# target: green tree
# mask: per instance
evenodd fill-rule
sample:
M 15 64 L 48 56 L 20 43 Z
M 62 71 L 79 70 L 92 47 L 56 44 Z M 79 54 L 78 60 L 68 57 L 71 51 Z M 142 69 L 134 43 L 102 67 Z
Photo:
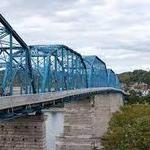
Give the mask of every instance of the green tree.
M 102 139 L 102 145 L 105 147 L 102 149 L 107 150 L 149 150 L 150 148 L 150 105 L 128 105 L 121 108 L 120 112 L 116 112 L 111 119 L 109 123 L 109 127 L 108 130 Z

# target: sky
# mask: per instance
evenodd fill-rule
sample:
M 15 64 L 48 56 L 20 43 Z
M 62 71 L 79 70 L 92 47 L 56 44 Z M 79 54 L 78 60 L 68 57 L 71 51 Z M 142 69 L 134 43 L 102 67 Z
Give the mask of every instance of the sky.
M 12 26 L 28 45 L 39 44 L 62 44 L 66 45 L 83 55 L 96 55 L 105 62 L 108 68 L 112 68 L 115 72 L 119 73 L 127 71 L 132 71 L 135 69 L 139 69 L 150 70 L 150 4 L 150 0 L 0 0 L 0 12 L 7 20 Z

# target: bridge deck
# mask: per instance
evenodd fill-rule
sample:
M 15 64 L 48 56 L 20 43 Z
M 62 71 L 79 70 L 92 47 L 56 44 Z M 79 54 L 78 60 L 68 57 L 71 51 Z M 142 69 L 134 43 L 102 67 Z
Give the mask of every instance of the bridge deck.
M 116 92 L 122 92 L 124 91 L 113 88 L 91 88 L 87 89 L 81 89 L 73 90 L 63 91 L 53 92 L 37 94 L 28 94 L 22 95 L 10 96 L 0 97 L 0 110 L 16 107 L 21 106 L 34 104 L 47 102 L 50 101 L 54 101 L 60 99 L 62 99 L 70 97 L 75 97 L 79 95 L 88 94 L 92 94 L 100 92 L 107 92 L 111 91 Z
M 63 91 L 55 92 L 36 94 L 32 94 L 20 95 L 12 96 L 0 97 L 0 119 L 4 117 L 4 118 L 9 118 L 8 115 L 12 116 L 13 115 L 18 115 L 19 113 L 23 114 L 22 113 L 34 112 L 39 109 L 41 109 L 40 110 L 44 108 L 53 107 L 57 106 L 57 103 L 59 103 L 63 104 L 67 101 L 75 100 L 79 99 L 80 96 L 88 96 L 93 95 L 98 93 L 111 92 L 119 92 L 123 94 L 124 94 L 122 90 L 117 89 L 113 88 L 90 88 L 86 89 L 82 89 Z M 5 116 L 6 114 L 6 117 Z

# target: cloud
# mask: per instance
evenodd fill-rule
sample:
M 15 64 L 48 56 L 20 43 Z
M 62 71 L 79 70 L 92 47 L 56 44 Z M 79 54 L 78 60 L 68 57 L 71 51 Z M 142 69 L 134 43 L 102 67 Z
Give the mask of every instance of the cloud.
M 45 0 L 44 2 L 41 0 L 1 0 L 0 8 L 2 13 L 12 25 L 15 29 L 28 44 L 50 44 L 52 43 L 65 44 L 83 54 L 91 55 L 92 54 L 97 55 L 102 58 L 106 62 L 108 66 L 113 68 L 116 72 L 128 71 L 139 68 L 150 69 L 149 65 L 150 51 L 150 34 L 149 30 L 150 22 L 150 14 L 149 10 L 150 6 L 150 0 L 144 0 L 141 1 L 137 0 L 75 0 L 77 1 L 71 0 Z
M 7 1 L 2 1 L 0 7 L 1 8 L 8 7 L 10 3 Z

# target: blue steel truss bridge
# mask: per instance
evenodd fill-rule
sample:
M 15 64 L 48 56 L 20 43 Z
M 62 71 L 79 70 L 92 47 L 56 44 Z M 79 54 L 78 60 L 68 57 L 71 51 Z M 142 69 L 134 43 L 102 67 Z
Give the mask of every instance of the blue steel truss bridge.
M 44 93 L 65 93 L 66 91 L 74 93 L 79 96 L 100 91 L 104 91 L 110 90 L 117 91 L 121 91 L 120 83 L 118 77 L 112 69 L 107 69 L 106 65 L 99 57 L 95 56 L 82 56 L 78 53 L 72 49 L 67 46 L 63 45 L 27 45 L 23 40 L 5 19 L 0 13 L 0 101 L 6 100 L 5 101 L 6 108 L 2 103 L 0 109 L 0 116 L 6 116 L 0 118 L 7 118 L 10 114 L 10 116 L 14 116 L 18 114 L 23 112 L 27 113 L 29 110 L 26 104 L 20 105 L 21 109 L 14 111 L 18 105 L 9 106 L 10 102 L 9 101 L 14 97 L 23 95 L 23 97 L 35 94 L 37 96 L 38 92 L 40 95 Z M 42 103 L 40 101 L 40 105 L 30 110 L 35 111 L 44 107 L 41 107 Z M 81 94 L 76 93 L 77 91 Z M 62 98 L 60 96 L 59 100 Z

